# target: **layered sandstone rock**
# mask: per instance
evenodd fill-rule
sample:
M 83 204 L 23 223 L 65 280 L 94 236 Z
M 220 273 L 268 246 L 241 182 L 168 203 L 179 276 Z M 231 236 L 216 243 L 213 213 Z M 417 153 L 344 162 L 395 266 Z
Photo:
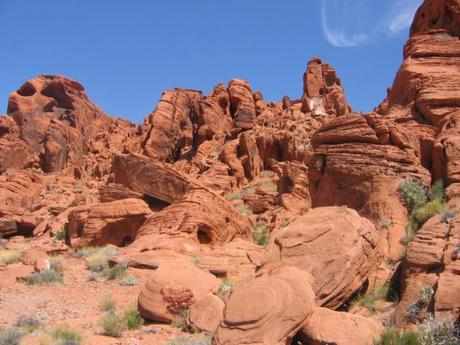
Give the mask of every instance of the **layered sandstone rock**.
M 402 248 L 399 242 L 405 232 L 405 227 L 407 220 L 406 210 L 399 197 L 398 188 L 400 181 L 408 176 L 419 180 L 427 186 L 431 184 L 429 172 L 420 165 L 420 159 L 414 151 L 410 138 L 400 126 L 375 115 L 351 115 L 331 121 L 312 136 L 313 157 L 309 164 L 310 189 L 313 207 L 336 205 L 345 205 L 372 219 L 377 225 L 386 219 L 392 225 L 387 229 L 383 229 L 382 236 L 385 240 L 387 256 L 395 258 L 399 256 Z
M 120 184 L 130 189 L 135 192 L 155 198 L 165 202 L 170 203 L 176 200 L 184 194 L 189 189 L 191 184 L 185 176 L 167 164 L 144 156 L 133 154 L 116 154 L 113 159 L 112 170 L 114 178 L 113 182 Z
M 199 269 L 189 260 L 170 260 L 162 263 L 157 269 L 152 272 L 147 282 L 141 289 L 138 300 L 140 314 L 145 318 L 152 321 L 167 322 L 171 321 L 182 313 L 207 295 L 217 291 L 220 281 L 211 274 Z
M 320 345 L 324 344 L 339 345 L 371 345 L 379 339 L 384 330 L 383 325 L 376 321 L 362 316 L 341 312 L 337 312 L 324 308 L 315 308 L 313 312 L 309 317 L 300 331 L 300 337 L 303 343 L 311 345 Z
M 296 267 L 312 275 L 315 279 L 312 285 L 318 305 L 336 309 L 357 292 L 372 272 L 376 270 L 382 260 L 381 249 L 378 244 L 379 238 L 378 232 L 370 221 L 359 216 L 354 210 L 343 207 L 325 207 L 313 209 L 295 221 L 286 228 L 276 231 L 273 235 L 274 241 L 270 245 L 265 266 L 269 267 L 279 261 L 287 265 Z
M 123 246 L 129 244 L 137 237 L 138 231 L 148 216 L 152 213 L 149 207 L 143 200 L 137 199 L 124 199 L 115 201 L 90 205 L 81 207 L 77 207 L 71 211 L 68 217 L 69 221 L 68 231 L 72 246 L 77 247 L 98 246 L 96 245 L 113 244 L 119 246 Z
M 402 287 L 401 300 L 397 308 L 397 325 L 404 325 L 424 317 L 427 312 L 434 312 L 436 316 L 444 317 L 451 315 L 455 317 L 460 316 L 460 292 L 458 288 L 460 281 L 460 218 L 456 214 L 453 218 L 441 214 L 430 219 L 418 232 L 415 238 L 408 246 L 406 259 L 403 264 L 401 281 Z M 421 297 L 422 289 L 428 290 L 433 289 L 433 295 L 431 299 L 418 307 L 418 315 L 414 312 Z
M 292 338 L 313 310 L 314 306 L 314 294 L 310 286 L 309 278 L 301 271 L 292 267 L 283 267 L 246 281 L 239 283 L 233 287 L 225 303 L 224 318 L 216 333 L 214 340 L 215 345 L 236 345 L 244 343 L 249 344 L 280 345 L 289 343 Z
M 194 326 L 201 330 L 209 332 L 214 333 L 223 319 L 223 314 L 225 305 L 220 297 L 211 294 L 204 297 L 196 303 L 192 305 L 190 309 L 189 322 Z
M 232 241 L 235 237 L 246 238 L 250 235 L 251 226 L 247 219 L 241 216 L 227 201 L 210 190 L 202 187 L 193 187 L 177 201 L 149 218 L 139 231 L 139 237 L 131 246 L 132 251 L 155 250 L 161 248 L 167 248 L 187 253 L 199 252 L 201 247 L 211 248 Z

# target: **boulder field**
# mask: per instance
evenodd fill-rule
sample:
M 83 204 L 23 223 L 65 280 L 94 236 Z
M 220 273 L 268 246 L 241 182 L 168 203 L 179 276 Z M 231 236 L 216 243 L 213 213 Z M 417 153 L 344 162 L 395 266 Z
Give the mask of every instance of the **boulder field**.
M 235 79 L 215 87 L 208 96 L 197 90 L 178 88 L 164 92 L 158 104 L 141 125 L 110 116 L 92 102 L 81 84 L 63 76 L 43 75 L 26 82 L 9 97 L 7 114 L 0 116 L 0 236 L 6 248 L 14 248 L 18 238 L 23 238 L 33 250 L 22 255 L 22 264 L 41 270 L 39 263 L 49 254 L 76 252 L 87 247 L 113 245 L 119 250 L 110 260 L 111 265 L 123 263 L 139 272 L 138 310 L 146 322 L 169 324 L 179 318 L 185 319 L 183 328 L 212 333 L 212 345 L 284 345 L 297 344 L 372 345 L 390 324 L 399 330 L 412 329 L 429 316 L 460 318 L 460 302 L 460 168 L 460 3 L 456 0 L 425 0 L 416 13 L 404 51 L 404 59 L 386 99 L 370 113 L 353 113 L 335 69 L 316 56 L 308 62 L 298 100 L 286 96 L 279 102 L 268 102 L 245 81 Z M 437 180 L 445 187 L 445 208 L 421 222 L 401 193 L 401 182 L 411 180 L 427 192 Z M 407 241 L 408 230 L 416 221 L 420 226 Z M 10 268 L 0 262 L 0 276 Z

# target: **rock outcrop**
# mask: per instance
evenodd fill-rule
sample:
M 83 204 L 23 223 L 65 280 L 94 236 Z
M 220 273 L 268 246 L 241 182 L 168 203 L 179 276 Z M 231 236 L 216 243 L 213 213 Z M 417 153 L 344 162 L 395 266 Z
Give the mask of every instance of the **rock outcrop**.
M 371 273 L 375 271 L 382 260 L 379 244 L 379 236 L 378 232 L 372 223 L 366 219 L 361 217 L 353 210 L 343 207 L 326 207 L 313 209 L 303 216 L 299 218 L 287 227 L 273 234 L 273 242 L 270 246 L 265 266 L 276 265 L 280 261 L 287 265 L 295 267 L 313 276 L 314 280 L 312 285 L 318 305 L 330 308 L 338 308 L 358 291 Z
M 314 295 L 308 277 L 300 270 L 290 267 L 279 268 L 265 274 L 240 283 L 233 287 L 225 303 L 224 318 L 216 333 L 214 340 L 215 345 L 228 345 L 251 344 L 278 345 L 287 344 L 301 327 L 306 318 L 312 313 L 314 306 Z

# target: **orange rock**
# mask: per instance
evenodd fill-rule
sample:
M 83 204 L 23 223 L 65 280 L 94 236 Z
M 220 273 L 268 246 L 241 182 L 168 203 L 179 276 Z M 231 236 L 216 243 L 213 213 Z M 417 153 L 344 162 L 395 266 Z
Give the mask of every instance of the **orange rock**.
M 139 311 L 144 318 L 154 321 L 165 322 L 172 321 L 176 316 L 180 315 L 182 310 L 187 309 L 208 294 L 218 290 L 219 284 L 219 280 L 212 275 L 199 269 L 190 260 L 170 260 L 161 264 L 158 269 L 152 272 L 148 281 L 141 289 L 139 296 Z
M 214 340 L 216 345 L 238 345 L 243 343 L 250 344 L 279 345 L 288 344 L 305 320 L 312 313 L 314 306 L 314 294 L 310 286 L 309 279 L 305 273 L 292 267 L 279 268 L 245 281 L 240 282 L 234 286 L 225 302 L 224 318 L 217 330 Z
M 201 299 L 195 304 L 191 306 L 190 311 L 189 320 L 191 324 L 201 330 L 213 333 L 215 332 L 220 323 L 223 319 L 223 314 L 225 305 L 221 299 L 215 295 L 207 295 Z
M 69 213 L 69 224 L 68 229 L 71 242 L 73 247 L 82 247 L 98 245 L 102 245 L 110 243 L 119 246 L 123 246 L 132 242 L 137 236 L 139 228 L 141 227 L 148 215 L 152 213 L 148 206 L 143 200 L 137 199 L 124 199 L 111 202 L 95 204 L 76 208 Z
M 374 341 L 378 341 L 385 328 L 382 324 L 372 319 L 344 312 L 337 312 L 324 308 L 314 308 L 313 312 L 309 317 L 300 331 L 301 340 L 307 344 L 316 345 L 328 344 L 341 345 L 373 345 Z
M 287 265 L 296 267 L 311 274 L 315 279 L 313 287 L 318 305 L 333 308 L 338 308 L 358 291 L 369 275 L 376 270 L 383 258 L 379 244 L 379 235 L 373 224 L 366 219 L 359 216 L 354 210 L 343 207 L 324 207 L 311 210 L 284 228 L 276 230 L 273 234 L 274 242 L 269 245 L 265 266 L 269 267 L 280 260 Z

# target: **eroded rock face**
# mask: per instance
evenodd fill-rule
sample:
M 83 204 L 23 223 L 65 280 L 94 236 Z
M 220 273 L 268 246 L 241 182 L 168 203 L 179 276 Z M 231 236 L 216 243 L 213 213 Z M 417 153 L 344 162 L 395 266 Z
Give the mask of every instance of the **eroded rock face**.
M 139 310 L 143 318 L 154 321 L 167 322 L 171 321 L 183 311 L 191 306 L 207 295 L 217 291 L 220 281 L 212 275 L 199 269 L 189 260 L 179 260 L 167 260 L 159 266 L 159 268 L 152 272 L 148 281 L 141 289 L 139 297 Z
M 33 166 L 41 168 L 44 172 L 56 172 L 68 167 L 75 166 L 94 175 L 95 164 L 87 162 L 86 156 L 90 154 L 98 156 L 99 164 L 99 170 L 103 170 L 104 165 L 103 160 L 110 160 L 110 154 L 105 154 L 100 150 L 111 151 L 121 151 L 125 142 L 131 135 L 135 126 L 124 120 L 116 119 L 108 116 L 89 100 L 82 85 L 77 82 L 61 76 L 40 76 L 27 82 L 15 92 L 10 95 L 8 106 L 8 116 L 2 119 L 0 123 L 0 155 L 0 172 L 9 167 L 20 167 Z M 11 152 L 6 151 L 11 147 L 11 141 L 18 145 L 13 150 L 19 150 L 16 161 L 12 160 Z
M 288 344 L 307 317 L 312 313 L 314 306 L 314 295 L 308 277 L 301 271 L 292 267 L 284 267 L 266 273 L 262 275 L 240 283 L 233 287 L 225 303 L 224 318 L 216 333 L 214 340 L 215 345 L 252 344 L 276 345 Z
M 329 115 L 333 117 L 346 115 L 352 111 L 346 101 L 343 88 L 335 70 L 329 65 L 322 62 L 320 58 L 314 58 L 308 63 L 306 72 L 304 74 L 304 97 L 302 103 L 304 109 L 312 111 L 312 115 L 321 116 Z
M 383 325 L 376 321 L 365 317 L 344 312 L 337 312 L 324 308 L 315 308 L 313 312 L 308 318 L 300 332 L 300 336 L 303 344 L 314 345 L 330 344 L 331 345 L 373 345 L 374 341 L 378 341 L 384 330 Z
M 232 241 L 235 237 L 247 238 L 252 230 L 249 221 L 241 216 L 228 201 L 208 189 L 201 187 L 193 187 L 173 204 L 152 216 L 148 219 L 139 231 L 139 238 L 132 244 L 131 249 L 135 251 L 155 250 L 159 248 L 167 248 L 182 252 L 199 252 L 201 246 L 209 248 Z
M 71 211 L 69 215 L 69 236 L 74 247 L 83 247 L 110 244 L 118 246 L 124 246 L 132 242 L 138 236 L 138 231 L 148 216 L 152 213 L 149 207 L 143 200 L 137 199 L 123 199 L 121 200 L 78 207 Z
M 382 259 L 379 244 L 379 235 L 373 224 L 366 219 L 359 216 L 354 210 L 343 207 L 324 207 L 313 209 L 303 216 L 299 218 L 287 227 L 273 234 L 274 240 L 270 245 L 265 266 L 269 268 L 271 264 L 277 264 L 279 260 L 287 265 L 295 267 L 312 275 L 315 279 L 312 285 L 318 305 L 336 309 L 352 296 L 363 284 L 371 273 L 376 270 Z
M 119 154 L 114 156 L 112 167 L 112 171 L 114 175 L 113 181 L 126 187 L 136 192 L 170 203 L 176 200 L 185 193 L 189 189 L 191 184 L 187 178 L 182 174 L 169 165 L 144 156 L 132 154 Z
M 415 238 L 408 246 L 406 259 L 403 265 L 401 281 L 402 285 L 402 293 L 401 300 L 398 306 L 396 322 L 401 326 L 426 316 L 426 312 L 434 312 L 436 316 L 445 317 L 451 315 L 455 317 L 460 316 L 460 292 L 458 288 L 460 281 L 460 219 L 458 215 L 450 219 L 441 214 L 430 219 L 418 232 Z M 409 312 L 411 307 L 421 299 L 421 292 L 423 288 L 428 289 L 432 288 L 434 293 L 431 299 L 426 305 L 419 308 L 420 314 L 411 319 Z
M 399 242 L 405 232 L 405 226 L 407 222 L 407 214 L 398 192 L 398 186 L 401 180 L 407 177 L 411 177 L 419 180 L 427 186 L 431 183 L 429 172 L 421 166 L 420 159 L 414 149 L 410 139 L 399 125 L 375 115 L 364 116 L 355 114 L 333 120 L 316 132 L 312 137 L 313 157 L 309 164 L 310 189 L 313 207 L 337 205 L 345 205 L 356 210 L 361 214 L 373 220 L 377 224 L 385 219 L 391 221 L 390 229 L 383 229 L 382 235 L 386 243 L 386 254 L 391 257 L 396 257 L 401 253 L 402 248 Z

